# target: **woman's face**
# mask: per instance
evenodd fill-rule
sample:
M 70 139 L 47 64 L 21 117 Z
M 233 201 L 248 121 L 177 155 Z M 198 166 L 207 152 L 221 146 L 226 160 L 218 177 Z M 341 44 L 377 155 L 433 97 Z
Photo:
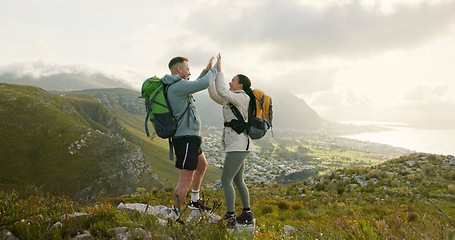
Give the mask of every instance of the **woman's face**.
M 232 91 L 242 90 L 244 85 L 239 83 L 239 79 L 237 75 L 233 77 L 231 82 L 229 84 L 230 88 L 228 89 Z

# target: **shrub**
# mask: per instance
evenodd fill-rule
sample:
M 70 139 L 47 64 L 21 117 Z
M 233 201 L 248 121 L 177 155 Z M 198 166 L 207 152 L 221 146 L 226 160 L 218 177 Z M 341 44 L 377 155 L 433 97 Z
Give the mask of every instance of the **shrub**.
M 326 189 L 326 185 L 322 183 L 318 183 L 315 185 L 315 189 L 318 191 L 325 191 Z
M 375 187 L 374 183 L 370 182 L 368 182 L 366 186 L 362 188 L 362 192 L 373 193 L 375 189 Z
M 455 184 L 450 184 L 446 187 L 448 187 L 448 193 L 453 194 L 455 194 Z
M 146 193 L 146 189 L 142 187 L 137 187 L 136 189 L 136 193 L 139 195 L 144 195 Z
M 290 208 L 290 204 L 286 201 L 279 201 L 277 205 L 280 210 L 288 210 Z
M 432 162 L 434 162 L 441 159 L 440 156 L 433 154 L 431 154 L 427 156 L 427 159 Z
M 273 207 L 269 205 L 262 205 L 260 209 L 262 214 L 264 215 L 269 214 L 273 212 Z
M 112 228 L 112 225 L 108 222 L 102 221 L 98 221 L 94 223 L 89 227 L 89 231 L 91 234 L 93 236 L 100 239 L 109 239 L 114 237 L 114 235 L 112 231 L 110 231 L 108 230 Z
M 436 174 L 436 167 L 432 165 L 428 165 L 423 168 L 424 173 L 428 176 L 435 176 Z
M 422 180 L 422 176 L 419 174 L 411 174 L 406 177 L 407 179 L 408 180 L 415 183 L 423 181 Z
M 345 191 L 345 190 L 344 186 L 338 186 L 337 189 L 337 194 L 342 195 Z
M 407 217 L 408 222 L 413 222 L 417 221 L 419 217 L 417 213 L 413 212 L 408 212 Z
M 292 205 L 291 203 L 291 208 L 294 210 L 300 210 L 302 207 L 303 206 L 299 203 L 293 203 Z
M 445 178 L 450 181 L 455 181 L 455 171 L 453 170 L 451 171 L 447 172 L 449 173 L 444 174 L 444 178 Z
M 295 211 L 294 214 L 294 218 L 297 219 L 303 219 L 305 216 L 309 215 L 303 210 L 297 210 L 299 211 Z
M 386 178 L 387 176 L 387 175 L 384 171 L 375 169 L 373 169 L 366 174 L 366 178 L 370 179 L 373 178 Z

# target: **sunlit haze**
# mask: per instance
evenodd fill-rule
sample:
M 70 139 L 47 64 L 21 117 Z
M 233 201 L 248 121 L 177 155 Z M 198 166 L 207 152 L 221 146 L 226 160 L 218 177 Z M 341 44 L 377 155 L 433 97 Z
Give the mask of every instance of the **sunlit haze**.
M 178 1 L 174 0 L 158 1 L 68 1 L 54 0 L 36 1 L 0 1 L 0 73 L 13 71 L 36 76 L 60 72 L 97 71 L 123 79 L 136 89 L 147 76 L 168 74 L 167 63 L 173 56 L 182 55 L 189 58 L 193 79 L 197 76 L 211 56 L 221 52 L 223 59 L 223 69 L 228 78 L 237 73 L 244 73 L 252 79 L 254 87 L 287 89 L 304 100 L 326 120 L 337 121 L 358 120 L 399 122 L 426 127 L 455 128 L 455 1 L 393 0 L 366 0 L 322 1 L 300 0 L 278 1 L 271 0 L 235 1 Z

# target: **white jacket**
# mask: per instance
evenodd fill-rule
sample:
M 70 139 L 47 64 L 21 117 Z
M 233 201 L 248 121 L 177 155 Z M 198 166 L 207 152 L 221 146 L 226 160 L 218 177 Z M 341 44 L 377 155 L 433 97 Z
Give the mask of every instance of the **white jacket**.
M 235 91 L 231 91 L 227 89 L 224 80 L 224 74 L 219 72 L 215 80 L 215 84 L 212 83 L 208 89 L 210 97 L 217 103 L 223 106 L 223 114 L 224 122 L 229 122 L 234 119 L 237 119 L 232 111 L 229 106 L 229 102 L 236 106 L 244 118 L 244 120 L 248 120 L 248 108 L 250 99 L 248 95 L 242 90 Z M 252 139 L 247 135 L 243 133 L 239 134 L 229 127 L 224 127 L 223 132 L 222 141 L 222 145 L 225 152 L 244 151 L 254 151 L 255 149 Z

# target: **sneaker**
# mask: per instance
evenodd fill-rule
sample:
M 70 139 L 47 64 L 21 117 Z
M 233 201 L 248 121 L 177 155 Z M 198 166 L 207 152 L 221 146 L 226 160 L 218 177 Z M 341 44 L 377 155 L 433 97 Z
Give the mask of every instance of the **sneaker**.
M 246 224 L 253 224 L 253 213 L 250 211 L 243 211 L 242 214 L 235 218 L 237 223 Z
M 181 220 L 179 211 L 174 209 L 171 209 L 171 213 L 169 215 L 169 219 L 176 222 L 181 223 L 183 223 L 183 221 Z
M 194 210 L 210 211 L 211 209 L 211 208 L 205 205 L 202 201 L 199 200 L 195 202 L 193 201 L 191 201 L 188 206 L 189 209 Z
M 227 213 L 223 216 L 222 221 L 224 221 L 225 222 L 227 227 L 231 227 L 231 228 L 235 227 L 236 223 L 236 219 L 235 214 L 231 214 Z

